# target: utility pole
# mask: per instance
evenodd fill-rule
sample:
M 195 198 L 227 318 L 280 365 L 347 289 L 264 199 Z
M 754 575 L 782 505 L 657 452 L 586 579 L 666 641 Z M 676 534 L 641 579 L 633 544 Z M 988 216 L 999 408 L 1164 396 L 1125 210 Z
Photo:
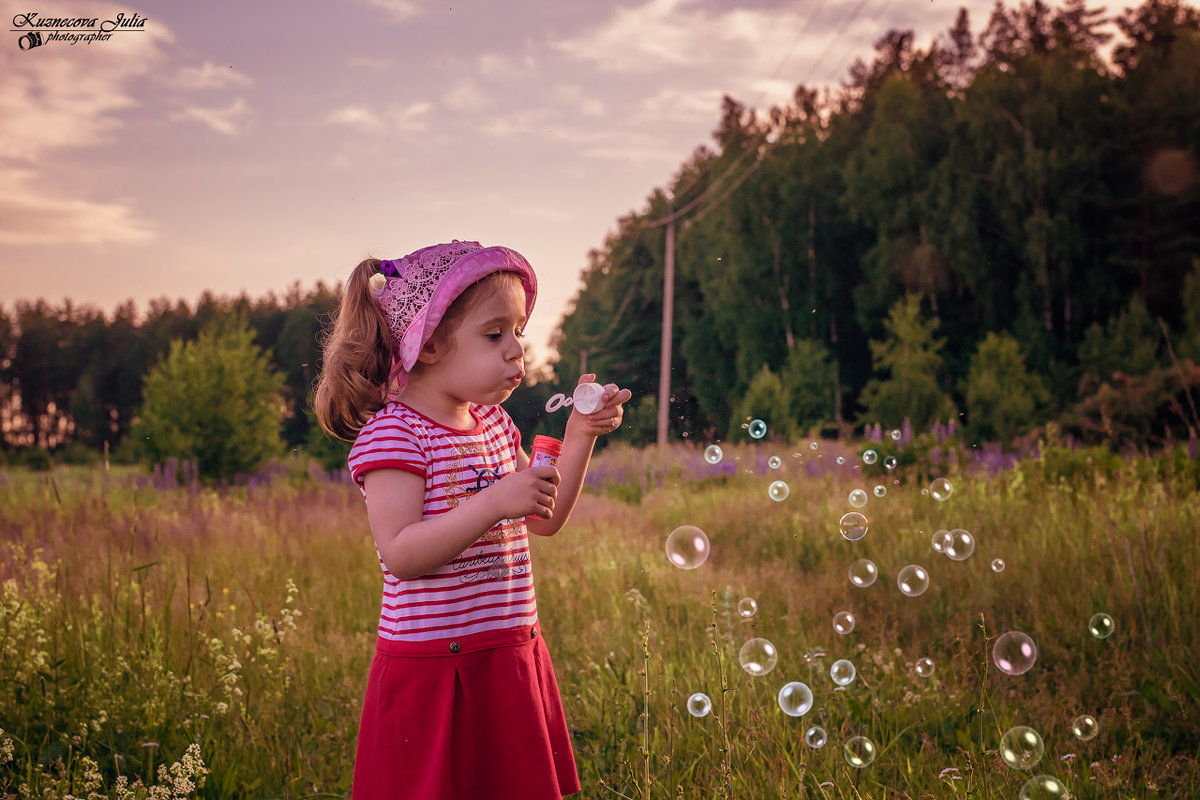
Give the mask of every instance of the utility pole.
M 673 315 L 674 255 L 675 223 L 673 199 L 669 199 L 666 234 L 663 300 L 663 312 L 660 366 L 660 376 L 658 402 L 657 445 L 661 448 L 666 445 L 669 418 L 671 358 Z

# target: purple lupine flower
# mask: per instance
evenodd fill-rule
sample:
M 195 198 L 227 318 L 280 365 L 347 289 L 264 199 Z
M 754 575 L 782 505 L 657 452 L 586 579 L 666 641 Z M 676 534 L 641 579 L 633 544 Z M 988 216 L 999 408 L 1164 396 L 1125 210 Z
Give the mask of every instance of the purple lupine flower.
M 946 429 L 946 434 L 947 438 L 952 437 L 955 433 L 956 427 L 956 423 L 954 419 L 950 419 L 947 424 Z
M 940 447 L 934 447 L 930 449 L 929 457 L 931 462 L 935 464 L 940 463 L 941 459 Z
M 952 447 L 947 453 L 947 464 L 951 467 L 955 467 L 958 461 L 957 450 Z
M 911 442 L 912 438 L 912 425 L 909 417 L 905 417 L 902 426 L 902 435 L 901 442 L 904 446 L 908 446 Z

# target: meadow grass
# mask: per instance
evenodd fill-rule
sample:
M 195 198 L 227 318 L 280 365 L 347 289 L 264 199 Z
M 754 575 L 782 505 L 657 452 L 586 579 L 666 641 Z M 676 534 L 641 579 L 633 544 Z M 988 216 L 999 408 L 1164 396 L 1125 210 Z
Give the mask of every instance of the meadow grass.
M 1192 463 L 1116 459 L 1063 471 L 1039 459 L 990 476 L 952 471 L 955 493 L 943 503 L 926 495 L 927 464 L 861 473 L 856 450 L 827 443 L 818 453 L 775 445 L 728 447 L 719 471 L 704 464 L 696 447 L 644 452 L 612 447 L 597 456 L 592 484 L 563 533 L 533 543 L 540 616 L 553 654 L 586 798 L 1016 797 L 1032 774 L 1055 774 L 1077 798 L 1200 797 L 1200 644 L 1197 640 L 1200 497 Z M 349 792 L 355 737 L 382 582 L 357 489 L 318 480 L 285 480 L 252 488 L 156 491 L 126 474 L 96 468 L 4 474 L 0 499 L 0 797 L 345 797 Z M 1026 631 L 1038 645 L 1037 663 L 1024 675 L 1003 675 L 990 660 L 993 638 L 1008 629 Z M 685 523 L 707 531 L 712 555 L 694 571 L 671 567 L 663 551 L 667 533 Z M 1034 727 L 1044 738 L 1045 755 L 1028 773 L 1011 769 L 997 755 L 1001 735 L 1016 724 Z M 866 538 L 849 543 L 836 530 L 850 488 L 888 488 L 864 509 L 871 522 Z M 768 675 L 750 676 L 737 663 L 742 642 L 757 636 L 775 643 L 779 663 Z M 978 546 L 967 561 L 954 562 L 929 547 L 935 529 L 970 529 Z M 782 713 L 775 696 L 789 680 L 812 687 L 814 708 L 799 718 Z M 916 598 L 899 593 L 895 573 L 912 562 L 928 569 L 930 589 Z M 858 734 L 877 745 L 874 762 L 859 771 L 846 764 L 842 744 Z M 847 566 L 863 556 L 878 564 L 879 580 L 865 589 L 848 582 Z M 858 677 L 843 689 L 830 681 L 829 664 L 841 657 L 854 662 Z M 1098 720 L 1100 734 L 1086 742 L 1071 735 L 1071 720 L 1085 712 Z M 1090 617 L 1101 610 L 1116 619 L 1115 634 L 1101 641 L 1087 631 Z M 694 719 L 684 705 L 694 691 L 711 696 L 713 713 Z M 847 636 L 835 632 L 830 620 L 838 610 L 851 610 L 858 624 Z M 805 731 L 816 724 L 826 729 L 829 743 L 817 750 L 805 743 Z M 770 500 L 766 485 L 779 478 L 791 488 L 784 502 Z M 758 612 L 747 619 L 736 608 L 742 597 L 756 598 Z M 932 657 L 934 676 L 917 676 L 914 663 Z M 772 470 L 764 459 L 777 451 L 784 463 Z M 839 453 L 848 464 L 827 468 Z

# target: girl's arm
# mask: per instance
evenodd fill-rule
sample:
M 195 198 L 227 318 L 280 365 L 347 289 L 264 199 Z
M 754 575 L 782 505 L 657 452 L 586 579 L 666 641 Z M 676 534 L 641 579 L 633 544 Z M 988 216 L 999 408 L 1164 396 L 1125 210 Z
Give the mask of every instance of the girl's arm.
M 527 528 L 532 533 L 543 536 L 552 536 L 565 525 L 576 503 L 583 485 L 596 439 L 601 435 L 610 433 L 618 427 L 623 417 L 623 404 L 631 398 L 631 392 L 614 384 L 606 384 L 604 396 L 605 406 L 588 416 L 573 410 L 568 422 L 557 467 L 560 478 L 553 516 L 547 519 L 526 519 Z M 595 374 L 583 374 L 578 383 L 595 381 Z M 522 452 L 519 459 L 527 465 L 528 457 Z
M 368 472 L 364 478 L 369 524 L 382 560 L 391 574 L 401 579 L 411 579 L 427 574 L 454 559 L 500 520 L 536 514 L 552 516 L 557 492 L 558 472 L 553 466 L 542 466 L 513 472 L 459 504 L 456 508 L 428 519 L 422 519 L 425 481 L 423 477 L 403 470 L 384 469 Z

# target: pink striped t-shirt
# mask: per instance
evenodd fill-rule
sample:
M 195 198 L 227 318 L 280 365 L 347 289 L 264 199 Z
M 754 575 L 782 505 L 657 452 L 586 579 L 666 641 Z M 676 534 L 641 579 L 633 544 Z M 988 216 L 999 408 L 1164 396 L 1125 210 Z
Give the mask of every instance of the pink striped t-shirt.
M 501 520 L 453 560 L 421 578 L 403 580 L 392 575 L 379 557 L 385 580 L 378 636 L 403 641 L 428 641 L 474 633 L 535 625 L 537 617 L 527 531 L 524 519 Z M 425 478 L 423 519 L 451 511 L 471 496 L 516 469 L 521 434 L 501 406 L 470 406 L 470 413 L 476 424 L 470 431 L 449 428 L 399 403 L 389 403 L 368 421 L 355 440 L 348 459 L 351 475 L 364 493 L 363 476 L 374 469 L 401 469 Z

